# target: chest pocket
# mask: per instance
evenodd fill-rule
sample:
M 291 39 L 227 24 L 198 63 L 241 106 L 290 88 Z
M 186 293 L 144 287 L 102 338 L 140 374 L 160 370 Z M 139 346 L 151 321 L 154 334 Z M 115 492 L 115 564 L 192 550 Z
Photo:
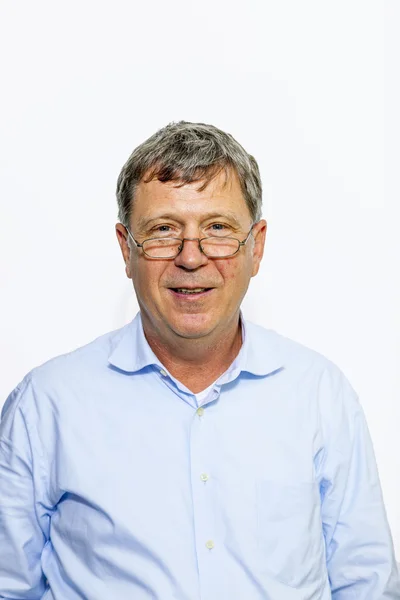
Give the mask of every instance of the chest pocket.
M 257 538 L 262 572 L 276 578 L 281 582 L 292 587 L 300 588 L 304 587 L 318 589 L 323 586 L 326 576 L 324 539 L 320 511 L 320 497 L 317 484 L 311 483 L 285 483 L 274 481 L 259 480 L 256 487 L 257 503 Z

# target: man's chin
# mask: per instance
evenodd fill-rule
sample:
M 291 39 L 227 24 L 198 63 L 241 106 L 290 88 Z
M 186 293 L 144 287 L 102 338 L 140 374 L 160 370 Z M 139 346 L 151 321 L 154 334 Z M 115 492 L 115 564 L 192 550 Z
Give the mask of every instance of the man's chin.
M 210 334 L 215 327 L 207 316 L 204 318 L 192 318 L 195 316 L 190 314 L 190 318 L 181 318 L 180 320 L 170 324 L 171 328 L 177 336 L 186 339 L 199 339 Z M 196 317 L 201 317 L 200 315 L 196 315 Z

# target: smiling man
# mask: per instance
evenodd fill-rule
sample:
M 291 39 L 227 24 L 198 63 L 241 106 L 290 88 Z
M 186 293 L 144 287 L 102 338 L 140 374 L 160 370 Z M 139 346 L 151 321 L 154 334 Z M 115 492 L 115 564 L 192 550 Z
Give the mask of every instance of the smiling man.
M 131 278 L 141 310 L 127 326 L 101 336 L 87 345 L 33 369 L 10 394 L 4 406 L 0 428 L 0 598 L 25 600 L 151 600 L 400 600 L 400 583 L 370 436 L 357 394 L 339 368 L 322 355 L 245 319 L 240 308 L 252 277 L 257 274 L 263 254 L 267 225 L 261 217 L 261 182 L 256 161 L 228 134 L 210 125 L 181 122 L 167 125 L 133 151 L 119 176 L 117 190 L 120 222 L 115 225 L 127 276 Z
M 243 197 L 240 181 L 233 167 L 226 165 L 224 169 L 217 169 L 212 164 L 214 175 L 205 187 L 196 180 L 177 187 L 175 179 L 164 182 L 152 177 L 147 183 L 139 182 L 129 217 L 129 226 L 117 224 L 117 233 L 126 265 L 127 276 L 132 278 L 139 304 L 144 332 L 149 344 L 167 370 L 193 392 L 199 392 L 212 383 L 228 368 L 240 350 L 242 339 L 239 317 L 240 305 L 249 285 L 250 278 L 257 274 L 264 247 L 266 222 L 251 212 Z M 180 145 L 189 149 L 197 143 L 188 130 L 188 139 Z

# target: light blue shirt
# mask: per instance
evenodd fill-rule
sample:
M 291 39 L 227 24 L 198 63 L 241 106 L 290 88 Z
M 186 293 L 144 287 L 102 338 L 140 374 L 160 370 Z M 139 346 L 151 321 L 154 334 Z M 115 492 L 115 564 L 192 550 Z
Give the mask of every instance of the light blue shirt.
M 5 401 L 0 428 L 0 597 L 9 599 L 94 600 L 400 600 L 400 582 L 369 433 L 356 393 L 338 367 L 318 353 L 276 333 L 241 319 L 245 342 L 231 367 L 215 382 L 199 408 L 194 394 L 169 374 L 146 343 L 139 313 L 130 324 L 70 353 L 55 358 L 29 372 Z

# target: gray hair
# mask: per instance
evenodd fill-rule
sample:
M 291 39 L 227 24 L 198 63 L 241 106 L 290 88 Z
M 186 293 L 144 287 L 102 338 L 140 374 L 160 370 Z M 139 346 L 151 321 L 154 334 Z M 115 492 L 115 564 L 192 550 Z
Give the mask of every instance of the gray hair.
M 258 163 L 231 135 L 212 125 L 180 121 L 171 123 L 159 130 L 134 150 L 123 167 L 118 178 L 116 194 L 118 205 L 118 217 L 121 223 L 129 227 L 132 205 L 136 188 L 141 181 L 148 182 L 157 178 L 160 182 L 177 181 L 183 185 L 190 182 L 205 181 L 199 189 L 201 192 L 219 172 L 224 170 L 226 175 L 232 167 L 237 173 L 241 188 L 253 222 L 261 220 L 262 187 Z

